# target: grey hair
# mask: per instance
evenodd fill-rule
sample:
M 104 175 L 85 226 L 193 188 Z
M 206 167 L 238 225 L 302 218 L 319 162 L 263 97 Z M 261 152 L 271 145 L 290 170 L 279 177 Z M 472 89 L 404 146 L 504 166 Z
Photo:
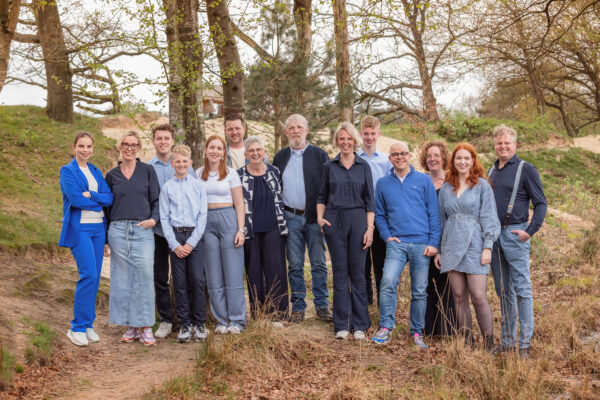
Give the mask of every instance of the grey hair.
M 495 127 L 493 133 L 493 139 L 494 141 L 499 137 L 506 134 L 511 135 L 516 143 L 517 139 L 517 133 L 515 129 L 504 124 L 502 124 Z
M 389 154 L 390 153 L 391 155 L 392 151 L 392 148 L 397 145 L 404 145 L 409 152 L 410 152 L 410 148 L 407 142 L 403 141 L 394 141 L 390 146 Z
M 294 121 L 300 122 L 304 127 L 308 130 L 309 127 L 308 122 L 305 117 L 300 114 L 291 114 L 286 120 L 284 124 L 286 130 L 288 126 Z
M 337 147 L 337 143 L 339 138 L 340 132 L 343 130 L 347 132 L 355 141 L 355 146 L 359 146 L 362 145 L 362 139 L 358 131 L 354 125 L 350 122 L 344 121 L 339 124 L 334 133 L 333 140 L 333 145 Z
M 250 136 L 244 140 L 245 151 L 247 151 L 250 146 L 256 143 L 257 143 L 261 146 L 260 147 L 264 149 L 264 143 L 263 139 L 259 136 L 253 135 L 254 136 Z

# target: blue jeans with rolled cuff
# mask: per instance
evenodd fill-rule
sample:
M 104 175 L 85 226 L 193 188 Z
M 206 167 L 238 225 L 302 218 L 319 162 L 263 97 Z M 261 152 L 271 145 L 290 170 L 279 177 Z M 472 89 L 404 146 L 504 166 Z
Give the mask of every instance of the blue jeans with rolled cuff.
M 423 334 L 425 322 L 425 316 L 427 305 L 427 291 L 430 257 L 423 255 L 427 244 L 415 244 L 403 242 L 399 243 L 393 240 L 386 243 L 386 256 L 380 290 L 380 326 L 392 330 L 395 326 L 395 313 L 397 301 L 397 287 L 401 273 L 408 261 L 411 280 L 410 326 L 410 334 Z

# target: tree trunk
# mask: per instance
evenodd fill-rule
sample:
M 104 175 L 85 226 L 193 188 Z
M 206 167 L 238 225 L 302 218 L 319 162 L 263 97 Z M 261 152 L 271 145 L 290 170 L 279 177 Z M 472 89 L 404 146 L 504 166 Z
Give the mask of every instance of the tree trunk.
M 282 131 L 280 117 L 279 91 L 278 72 L 278 62 L 273 65 L 274 69 L 273 90 L 273 114 L 274 142 L 274 155 L 281 149 L 281 145 Z
M 243 69 L 234 35 L 234 31 L 230 19 L 227 2 L 223 0 L 207 0 L 207 13 L 212 39 L 217 53 L 217 57 L 219 64 L 224 100 L 224 116 L 233 113 L 239 113 L 244 115 L 244 110 Z
M 312 37 L 312 31 L 311 27 L 312 19 L 312 0 L 294 0 L 293 12 L 297 35 L 297 47 L 294 62 L 296 65 L 301 64 L 307 64 L 309 60 L 310 56 Z
M 416 1 L 411 4 L 405 2 L 405 11 L 407 15 L 410 28 L 413 39 L 414 47 L 414 53 L 418 66 L 422 90 L 422 100 L 425 118 L 429 121 L 436 121 L 440 119 L 437 111 L 437 101 L 434 94 L 432 84 L 432 79 L 427 62 L 427 57 L 423 42 L 423 37 L 426 27 L 426 8 L 424 4 L 418 1 Z
M 45 67 L 47 84 L 47 104 L 46 108 L 48 116 L 55 120 L 69 123 L 73 121 L 72 73 L 70 69 L 67 49 L 65 44 L 57 6 L 55 2 L 47 2 L 40 0 L 33 0 L 33 8 L 35 12 L 39 39 L 41 44 Z
M 180 122 L 185 134 L 185 143 L 192 149 L 192 160 L 196 168 L 201 165 L 202 157 L 202 149 L 204 142 L 204 121 L 202 111 L 202 73 L 203 51 L 198 31 L 198 11 L 199 5 L 198 0 L 165 0 L 165 8 L 167 15 L 167 35 L 169 51 L 169 74 L 171 82 L 169 93 L 169 105 L 174 107 L 173 114 L 170 108 L 170 116 L 177 118 L 172 122 Z
M 340 121 L 354 122 L 354 111 L 353 109 L 354 103 L 350 72 L 349 49 L 349 39 L 347 23 L 346 0 L 333 0 L 334 25 L 334 29 L 336 56 L 336 78 L 338 90 L 338 99 L 340 111 Z
M 10 48 L 13 36 L 16 28 L 21 4 L 21 0 L 0 0 L 0 93 L 2 90 L 6 79 L 10 56 Z

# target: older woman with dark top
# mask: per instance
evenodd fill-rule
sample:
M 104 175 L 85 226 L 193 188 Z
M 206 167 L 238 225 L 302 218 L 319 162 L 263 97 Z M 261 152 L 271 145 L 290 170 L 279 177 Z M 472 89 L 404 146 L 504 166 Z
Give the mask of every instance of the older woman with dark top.
M 427 292 L 427 304 L 424 333 L 427 335 L 440 336 L 453 334 L 456 326 L 456 316 L 454 302 L 448 280 L 446 274 L 441 274 L 435 266 L 433 257 L 430 263 Z M 444 182 L 445 178 L 445 173 L 450 155 L 446 143 L 442 141 L 431 141 L 425 143 L 422 148 L 419 156 L 421 165 L 428 173 L 438 194 L 440 189 Z
M 337 339 L 346 339 L 352 329 L 355 340 L 365 340 L 365 332 L 369 327 L 368 304 L 364 268 L 367 248 L 371 245 L 373 240 L 375 203 L 371 170 L 368 163 L 353 151 L 360 142 L 359 133 L 353 125 L 344 121 L 337 128 L 334 135 L 334 142 L 340 150 L 339 154 L 324 166 L 321 186 L 317 202 L 317 222 L 324 233 L 331 258 L 333 273 L 333 320 Z
M 141 162 L 137 155 L 141 148 L 141 139 L 135 131 L 129 131 L 121 137 L 119 147 L 122 159 L 115 168 L 108 172 L 106 180 L 114 195 L 113 205 L 108 209 L 107 215 L 109 222 L 108 239 L 111 255 L 111 280 L 109 306 L 109 323 L 127 326 L 128 328 L 122 338 L 122 342 L 131 342 L 138 339 L 146 346 L 152 346 L 156 344 L 151 328 L 155 322 L 155 307 L 153 274 L 154 252 L 154 237 L 152 229 L 159 219 L 159 183 L 155 170 L 151 165 Z
M 245 265 L 251 309 L 254 315 L 259 310 L 267 314 L 275 314 L 274 326 L 281 327 L 280 319 L 286 318 L 289 304 L 285 257 L 285 236 L 288 232 L 283 210 L 283 204 L 281 196 L 281 178 L 278 168 L 267 164 L 263 160 L 265 151 L 262 138 L 256 136 L 251 136 L 245 140 L 245 154 L 248 164 L 237 171 L 240 177 L 242 185 L 245 205 L 245 231 L 244 253 Z

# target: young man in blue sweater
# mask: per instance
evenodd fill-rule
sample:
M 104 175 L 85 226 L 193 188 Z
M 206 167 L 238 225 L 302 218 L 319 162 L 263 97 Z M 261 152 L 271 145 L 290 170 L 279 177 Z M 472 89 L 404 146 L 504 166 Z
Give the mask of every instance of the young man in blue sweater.
M 416 345 L 425 350 L 427 346 L 423 340 L 427 295 L 428 275 L 430 258 L 436 254 L 441 234 L 440 218 L 436 191 L 430 178 L 425 174 L 414 170 L 410 163 L 411 155 L 405 142 L 395 142 L 390 148 L 390 160 L 393 165 L 393 172 L 379 180 L 376 189 L 376 211 L 375 222 L 381 237 L 387 244 L 383 274 L 380 286 L 380 329 L 372 339 L 375 343 L 382 344 L 388 343 L 395 325 L 396 291 L 400 276 L 408 260 L 410 268 L 411 284 L 410 333 Z

